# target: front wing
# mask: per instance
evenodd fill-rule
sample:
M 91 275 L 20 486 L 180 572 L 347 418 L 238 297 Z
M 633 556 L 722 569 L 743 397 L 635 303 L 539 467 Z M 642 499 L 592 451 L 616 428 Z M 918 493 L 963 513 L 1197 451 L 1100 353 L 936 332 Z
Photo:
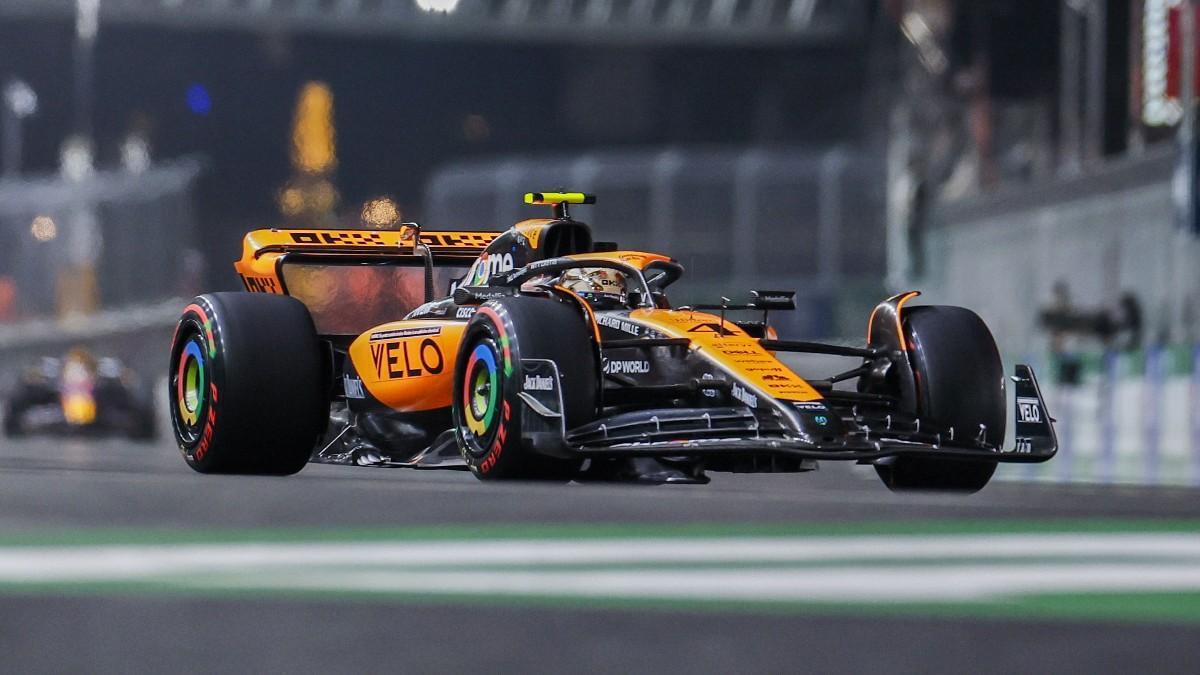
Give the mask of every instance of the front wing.
M 744 407 L 670 408 L 640 410 L 606 417 L 573 429 L 564 428 L 560 390 L 523 392 L 523 432 L 531 446 L 547 454 L 592 457 L 635 456 L 669 457 L 686 456 L 772 455 L 800 459 L 854 460 L 868 462 L 888 457 L 907 455 L 952 457 L 1026 463 L 1047 461 L 1056 454 L 1058 445 L 1052 422 L 1031 367 L 1018 364 L 1013 377 L 1016 393 L 1014 445 L 1007 448 L 987 447 L 974 434 L 939 427 L 931 421 L 896 414 L 868 416 L 853 406 L 832 408 L 842 417 L 839 434 L 816 436 L 791 428 L 779 418 Z M 525 374 L 550 375 L 558 382 L 556 365 L 549 361 L 524 361 Z

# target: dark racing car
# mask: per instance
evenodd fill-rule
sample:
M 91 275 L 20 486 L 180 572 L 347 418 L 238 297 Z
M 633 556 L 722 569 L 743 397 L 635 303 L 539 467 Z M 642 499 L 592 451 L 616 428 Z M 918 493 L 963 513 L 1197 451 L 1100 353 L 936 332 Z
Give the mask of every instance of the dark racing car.
M 62 358 L 45 358 L 21 372 L 4 405 L 3 428 L 6 436 L 13 438 L 36 434 L 84 436 L 123 436 L 138 440 L 151 440 L 156 434 L 154 408 L 139 378 L 114 358 L 97 358 L 85 349 L 73 349 Z
M 589 226 L 570 217 L 567 205 L 594 201 L 582 193 L 533 193 L 525 201 L 554 206 L 554 218 L 523 221 L 503 233 L 426 231 L 410 224 L 397 231 L 261 230 L 249 233 L 237 268 L 248 292 L 200 295 L 183 313 L 171 349 L 171 412 L 176 436 L 187 463 L 200 472 L 291 474 L 313 459 L 397 467 L 466 467 L 481 479 L 628 479 L 646 482 L 705 482 L 707 471 L 794 472 L 813 470 L 820 459 L 869 463 L 892 490 L 977 491 L 987 483 L 999 462 L 1040 462 L 1053 457 L 1058 444 L 1032 369 L 1018 365 L 1011 380 L 1016 395 L 1013 445 L 1006 446 L 1008 384 L 997 348 L 983 320 L 963 307 L 911 305 L 915 291 L 882 301 L 867 319 L 867 343 L 854 347 L 777 339 L 769 313 L 794 309 L 793 292 L 753 291 L 749 302 L 673 307 L 667 292 L 684 267 L 666 255 L 620 249 L 614 244 L 594 241 Z M 846 357 L 841 373 L 801 377 L 779 358 L 792 352 Z

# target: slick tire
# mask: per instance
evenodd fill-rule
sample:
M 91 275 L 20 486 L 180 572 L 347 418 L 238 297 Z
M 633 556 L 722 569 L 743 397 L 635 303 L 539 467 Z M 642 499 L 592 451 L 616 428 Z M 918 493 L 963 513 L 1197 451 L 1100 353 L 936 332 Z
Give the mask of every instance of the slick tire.
M 1005 440 L 1006 418 L 1005 379 L 1002 361 L 991 333 L 980 317 L 968 309 L 950 306 L 918 306 L 904 310 L 902 322 L 916 385 L 917 415 L 955 429 L 957 435 L 978 436 L 982 425 L 986 426 L 985 439 L 988 445 L 999 447 Z M 933 457 L 894 457 L 887 463 L 874 465 L 881 479 L 892 491 L 932 491 L 974 493 L 986 486 L 996 469 L 997 462 Z
M 456 364 L 452 411 L 456 436 L 462 456 L 473 474 L 482 480 L 503 479 L 567 481 L 577 475 L 581 461 L 547 456 L 524 446 L 521 430 L 522 359 L 546 359 L 554 362 L 559 370 L 567 430 L 594 418 L 597 404 L 598 366 L 589 328 L 578 305 L 551 298 L 512 297 L 488 302 L 474 314 L 464 334 Z
M 310 315 L 301 301 L 285 296 L 248 293 L 215 293 L 198 296 L 184 311 L 173 338 L 169 375 L 169 411 L 175 437 L 189 466 L 200 473 L 278 475 L 291 475 L 305 466 L 316 443 L 328 424 L 328 407 L 325 358 Z

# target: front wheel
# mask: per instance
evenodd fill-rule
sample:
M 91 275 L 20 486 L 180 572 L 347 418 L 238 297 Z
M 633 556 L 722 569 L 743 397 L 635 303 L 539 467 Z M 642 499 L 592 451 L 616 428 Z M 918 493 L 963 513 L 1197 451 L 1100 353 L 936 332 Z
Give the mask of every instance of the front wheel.
M 1006 401 L 1003 365 L 993 337 L 980 317 L 968 309 L 950 306 L 920 306 L 907 309 L 903 315 L 903 327 L 916 387 L 916 415 L 954 429 L 958 438 L 981 438 L 987 446 L 998 447 L 1005 441 Z M 997 461 L 933 457 L 896 457 L 874 466 L 881 480 L 893 491 L 933 491 L 975 493 L 987 485 L 996 468 Z
M 516 479 L 569 480 L 577 474 L 580 461 L 541 453 L 527 446 L 522 436 L 522 413 L 526 405 L 521 396 L 527 384 L 521 360 L 538 359 L 552 362 L 557 370 L 567 429 L 594 418 L 599 370 L 588 328 L 577 306 L 549 298 L 513 297 L 487 303 L 475 313 L 465 331 L 456 365 L 452 414 L 460 450 L 470 470 L 480 479 Z

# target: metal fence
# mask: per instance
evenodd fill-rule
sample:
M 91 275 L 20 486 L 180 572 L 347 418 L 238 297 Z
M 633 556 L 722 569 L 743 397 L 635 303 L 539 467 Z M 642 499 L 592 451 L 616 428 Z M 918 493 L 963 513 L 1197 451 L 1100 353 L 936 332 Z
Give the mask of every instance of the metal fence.
M 188 292 L 189 280 L 199 274 L 197 254 L 190 254 L 196 235 L 191 192 L 202 165 L 192 159 L 157 166 L 139 174 L 116 171 L 99 172 L 77 183 L 56 178 L 0 180 L 0 280 L 6 288 L 6 301 L 0 308 L 0 322 L 49 317 L 63 313 L 64 308 L 80 308 L 78 295 L 92 298 L 82 309 L 103 309 L 150 303 Z
M 523 191 L 564 187 L 598 193 L 598 204 L 577 209 L 576 216 L 592 225 L 597 240 L 615 240 L 624 248 L 666 252 L 689 269 L 673 296 L 688 301 L 735 297 L 753 287 L 798 291 L 799 311 L 777 321 L 792 334 L 823 337 L 862 334 L 870 307 L 880 298 L 884 273 L 884 188 L 883 161 L 847 148 L 819 149 L 671 149 L 587 154 L 569 157 L 527 157 L 451 165 L 437 172 L 426 187 L 425 218 L 431 227 L 496 228 L 528 217 L 546 217 L 546 210 L 521 204 Z

